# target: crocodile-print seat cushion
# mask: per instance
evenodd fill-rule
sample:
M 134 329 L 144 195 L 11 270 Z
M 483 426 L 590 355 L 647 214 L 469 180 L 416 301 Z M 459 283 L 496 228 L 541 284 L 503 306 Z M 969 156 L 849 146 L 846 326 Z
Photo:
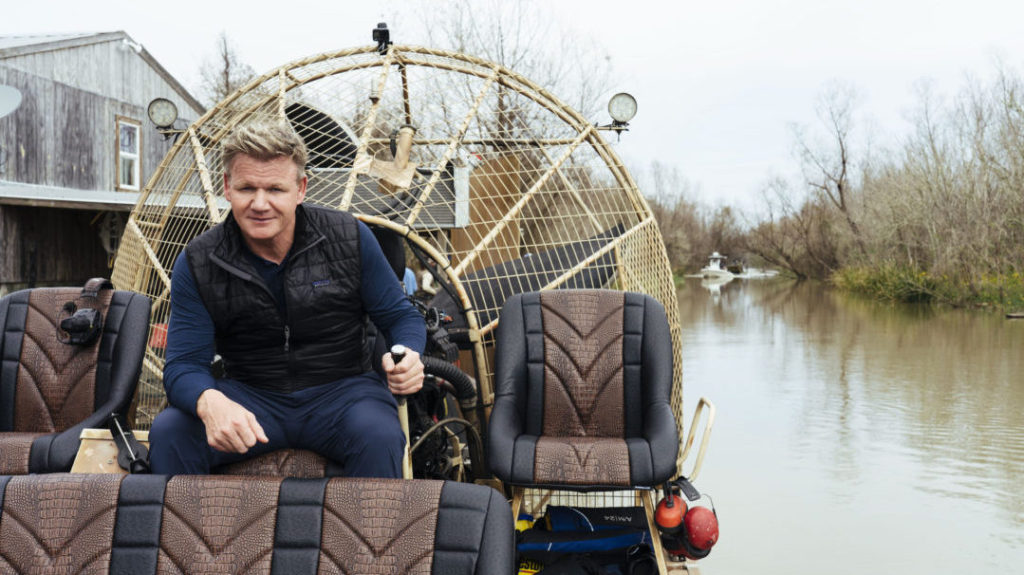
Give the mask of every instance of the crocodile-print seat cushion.
M 3 501 L 3 514 L 0 520 L 0 573 L 104 573 L 108 571 L 111 553 L 111 536 L 114 524 L 120 479 L 118 475 L 51 474 L 19 477 L 7 483 Z
M 232 464 L 222 466 L 214 470 L 215 474 L 233 475 L 314 478 L 342 475 L 340 467 L 322 456 L 312 451 L 296 449 L 281 449 Z
M 181 476 L 169 481 L 166 487 L 158 559 L 158 571 L 162 573 L 194 573 L 269 572 L 273 545 L 278 492 L 282 478 L 271 478 L 255 481 L 245 478 L 224 478 L 218 481 L 209 481 L 201 476 Z
M 69 470 L 78 449 L 80 431 L 85 428 L 103 427 L 111 412 L 124 413 L 133 397 L 141 369 L 148 329 L 150 305 L 148 298 L 132 292 L 100 289 L 95 297 L 84 296 L 82 288 L 40 288 L 15 292 L 0 299 L 0 432 L 37 433 L 29 448 L 27 472 L 38 473 Z M 104 319 L 102 332 L 97 342 L 87 346 L 71 345 L 59 327 L 61 320 L 71 316 L 71 309 L 100 309 Z M 25 473 L 23 436 L 17 441 L 0 440 L 0 473 Z
M 354 573 L 380 575 L 426 574 L 463 575 L 505 575 L 513 573 L 513 525 L 510 510 L 500 493 L 488 487 L 450 482 L 332 478 L 310 479 L 253 477 L 132 475 L 54 474 L 0 477 L 0 573 L 104 573 L 131 574 L 182 573 L 309 574 Z
M 93 303 L 80 296 L 80 288 L 47 288 L 30 290 L 15 396 L 14 430 L 50 433 L 65 430 L 93 413 L 99 345 L 81 346 L 64 343 L 57 337 L 61 320 L 70 316 L 63 306 L 72 301 L 77 308 L 88 306 L 97 308 L 105 317 L 113 294 L 113 290 L 104 290 L 99 293 L 97 302 Z
M 352 497 L 351 484 L 336 482 L 328 485 L 323 527 L 324 549 L 321 554 L 321 565 L 342 572 L 373 574 L 400 573 L 430 575 L 433 558 L 433 543 L 436 530 L 442 482 L 417 482 L 397 480 L 383 481 L 355 480 L 360 498 Z
M 623 316 L 624 298 L 622 292 L 592 291 L 571 298 L 564 292 L 543 293 L 540 298 L 543 333 L 544 379 L 543 383 L 544 407 L 542 434 L 546 436 L 577 437 L 624 437 L 623 420 L 624 401 L 622 349 L 623 341 Z
M 534 483 L 541 484 L 593 485 L 626 486 L 631 485 L 628 447 L 625 440 L 614 438 L 561 437 L 556 438 L 543 436 L 537 439 L 535 450 Z
M 0 432 L 0 474 L 24 474 L 29 473 L 30 453 L 33 441 L 44 434 L 38 433 L 6 432 Z
M 674 476 L 678 437 L 670 405 L 673 364 L 670 333 L 663 305 L 646 294 L 605 290 L 555 290 L 515 295 L 504 304 L 497 336 L 495 381 L 496 395 L 488 432 L 490 469 L 503 481 L 512 485 L 563 487 L 583 490 L 608 488 L 651 487 Z

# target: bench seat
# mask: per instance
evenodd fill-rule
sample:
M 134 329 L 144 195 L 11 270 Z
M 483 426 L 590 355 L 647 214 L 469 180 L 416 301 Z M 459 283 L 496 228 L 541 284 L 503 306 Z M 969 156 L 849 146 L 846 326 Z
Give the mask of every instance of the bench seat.
M 183 573 L 392 574 L 499 575 L 513 572 L 513 524 L 509 507 L 499 492 L 485 486 L 441 481 L 339 478 L 284 478 L 233 476 L 176 476 L 100 474 L 51 474 L 0 477 L 0 573 Z

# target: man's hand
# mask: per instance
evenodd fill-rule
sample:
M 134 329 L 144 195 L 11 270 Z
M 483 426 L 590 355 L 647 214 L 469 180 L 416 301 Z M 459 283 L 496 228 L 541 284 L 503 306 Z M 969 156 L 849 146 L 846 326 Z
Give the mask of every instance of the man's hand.
M 264 431 L 252 413 L 216 389 L 208 389 L 201 394 L 197 402 L 197 413 L 205 425 L 208 444 L 216 450 L 224 452 L 245 453 L 258 442 L 265 443 L 269 441 Z
M 395 365 L 391 354 L 387 353 L 383 356 L 382 363 L 383 368 L 387 375 L 387 381 L 390 391 L 397 395 L 407 395 L 415 393 L 422 388 L 424 376 L 424 367 L 417 352 L 408 350 L 399 364 Z

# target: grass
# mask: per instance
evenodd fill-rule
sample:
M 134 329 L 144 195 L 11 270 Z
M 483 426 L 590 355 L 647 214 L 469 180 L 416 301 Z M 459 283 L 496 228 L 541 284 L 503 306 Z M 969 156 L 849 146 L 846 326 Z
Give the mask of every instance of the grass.
M 973 307 L 1012 310 L 1024 309 L 1024 278 L 1017 272 L 976 276 L 954 276 L 935 274 L 909 267 L 890 265 L 877 268 L 859 267 L 844 268 L 834 273 L 830 280 L 835 286 L 843 290 L 883 300 L 907 303 L 928 302 L 963 307 Z
M 674 285 L 677 290 L 684 286 L 686 281 L 686 277 L 685 270 L 681 269 L 674 269 L 673 272 L 673 279 Z

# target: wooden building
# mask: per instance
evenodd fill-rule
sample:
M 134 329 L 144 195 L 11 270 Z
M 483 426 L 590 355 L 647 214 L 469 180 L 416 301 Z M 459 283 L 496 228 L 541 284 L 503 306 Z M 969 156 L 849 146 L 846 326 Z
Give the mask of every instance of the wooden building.
M 179 111 L 176 128 L 183 128 L 203 114 L 203 106 L 140 45 L 122 31 L 105 33 L 43 36 L 0 36 L 0 84 L 18 89 L 22 97 L 19 107 L 0 119 L 0 295 L 25 287 L 80 284 L 89 277 L 108 276 L 124 223 L 140 192 L 174 141 L 162 135 L 147 117 L 147 107 L 156 97 L 172 101 Z

